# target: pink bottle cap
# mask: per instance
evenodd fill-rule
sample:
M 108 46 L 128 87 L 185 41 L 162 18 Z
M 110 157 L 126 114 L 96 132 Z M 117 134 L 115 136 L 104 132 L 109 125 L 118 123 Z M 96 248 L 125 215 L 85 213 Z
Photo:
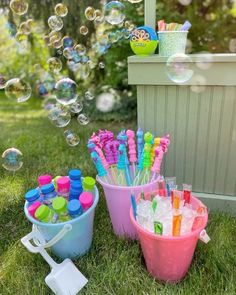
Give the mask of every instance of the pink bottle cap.
M 89 209 L 92 206 L 93 202 L 93 197 L 92 193 L 88 192 L 84 192 L 80 195 L 79 200 L 83 208 L 84 211 L 85 209 L 85 211 Z
M 57 185 L 57 189 L 58 193 L 65 193 L 69 192 L 70 188 L 70 180 L 67 176 L 63 176 L 59 178 L 56 181 Z
M 35 213 L 37 209 L 41 206 L 41 203 L 38 201 L 36 201 L 36 202 L 32 204 L 32 205 L 28 207 L 28 212 L 30 215 L 31 216 L 35 218 Z
M 38 182 L 39 186 L 43 186 L 51 183 L 52 182 L 52 178 L 51 175 L 42 175 L 38 177 Z

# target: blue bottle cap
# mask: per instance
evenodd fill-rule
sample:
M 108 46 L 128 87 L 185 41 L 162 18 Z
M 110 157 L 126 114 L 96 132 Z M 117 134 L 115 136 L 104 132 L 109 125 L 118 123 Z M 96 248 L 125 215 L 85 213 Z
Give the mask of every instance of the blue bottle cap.
M 38 189 L 33 189 L 29 191 L 25 194 L 25 197 L 26 201 L 31 202 L 35 201 L 36 200 L 40 197 Z
M 81 171 L 78 169 L 73 169 L 69 171 L 69 178 L 72 180 L 80 180 L 81 178 Z
M 74 199 L 70 201 L 69 202 L 67 206 L 68 211 L 70 215 L 80 215 L 84 212 L 83 211 L 81 204 L 79 200 Z
M 80 194 L 81 194 L 82 190 L 75 189 L 71 188 L 69 194 L 70 198 L 72 196 L 73 198 L 77 197 L 75 198 L 79 198 Z
M 83 189 L 82 186 L 82 185 L 81 181 L 72 181 L 71 183 L 71 187 L 70 185 L 71 189 L 79 191 Z
M 54 191 L 55 189 L 53 184 L 51 183 L 46 185 L 45 185 L 41 187 L 41 190 L 43 194 L 47 194 Z

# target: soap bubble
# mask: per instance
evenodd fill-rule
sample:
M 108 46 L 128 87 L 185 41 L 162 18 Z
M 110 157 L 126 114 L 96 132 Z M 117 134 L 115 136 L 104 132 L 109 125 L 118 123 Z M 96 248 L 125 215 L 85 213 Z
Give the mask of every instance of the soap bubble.
M 26 41 L 27 40 L 27 36 L 21 32 L 18 31 L 16 35 L 15 36 L 16 41 L 20 43 Z
M 56 105 L 56 106 L 52 108 L 49 112 L 48 118 L 49 118 L 53 125 L 54 125 L 57 127 L 62 128 L 66 126 L 70 123 L 71 119 L 71 115 L 67 108 L 64 107 L 60 105 Z
M 85 16 L 87 20 L 92 21 L 96 18 L 95 9 L 92 7 L 87 7 L 85 10 Z
M 64 36 L 62 40 L 63 42 L 63 46 L 64 48 L 73 47 L 73 43 L 74 45 L 73 40 L 71 37 L 67 36 L 65 36 L 65 38 Z
M 143 1 L 144 0 L 129 0 L 127 1 L 133 4 L 139 3 Z
M 65 139 L 66 137 L 66 143 L 67 141 L 68 145 L 73 147 L 78 145 L 80 142 L 80 138 L 77 134 L 70 130 L 66 130 L 64 133 Z
M 104 62 L 100 62 L 99 64 L 99 68 L 102 69 L 106 68 L 105 67 L 105 66 Z
M 79 44 L 74 47 L 75 50 L 78 54 L 79 55 L 81 56 L 86 54 L 86 48 L 83 44 Z
M 85 26 L 81 26 L 79 30 L 81 32 L 79 33 L 85 36 L 87 35 L 89 31 L 87 27 Z
M 92 92 L 91 94 L 91 90 L 90 92 L 89 90 L 85 92 L 85 99 L 89 101 L 94 99 L 94 96 Z
M 193 0 L 178 0 L 178 2 L 184 6 L 185 6 L 189 5 L 192 1 Z
M 115 32 L 110 32 L 108 36 L 109 42 L 113 44 L 118 42 L 119 38 L 118 34 Z
M 202 52 L 196 55 L 196 63 L 197 67 L 203 70 L 205 70 L 209 69 L 212 65 L 212 61 L 213 57 L 211 53 L 207 52 Z
M 56 15 L 58 15 L 60 17 L 65 17 L 68 13 L 68 9 L 66 5 L 62 3 L 58 3 L 55 7 L 54 10 Z
M 229 51 L 233 53 L 236 53 L 236 38 L 232 39 L 231 39 L 229 43 Z
M 111 1 L 104 6 L 104 13 L 105 19 L 108 23 L 112 25 L 116 25 L 120 24 L 124 21 L 125 17 L 124 10 L 125 12 L 125 7 L 121 2 L 117 1 Z
M 58 31 L 51 31 L 49 34 L 50 39 L 50 43 L 55 43 L 53 42 L 58 41 L 62 38 L 62 34 Z
M 66 47 L 63 51 L 63 54 L 66 59 L 72 59 L 73 58 L 74 50 L 74 49 L 70 47 Z
M 19 31 L 23 34 L 28 35 L 31 33 L 31 28 L 28 24 L 27 22 L 22 22 L 19 27 Z
M 104 112 L 109 112 L 113 109 L 115 102 L 115 96 L 111 93 L 101 93 L 96 99 L 96 106 L 99 111 Z
M 53 97 L 49 97 L 45 99 L 44 98 L 43 104 L 43 108 L 47 111 L 49 111 L 54 108 L 57 104 L 56 98 L 52 96 Z
M 4 89 L 6 85 L 6 81 L 7 82 L 3 75 L 0 74 L 0 89 Z
M 25 101 L 29 99 L 31 95 L 32 91 L 31 86 L 27 83 L 18 78 L 14 78 L 6 82 L 5 91 L 6 96 L 10 99 L 13 99 L 20 103 Z
M 190 88 L 192 89 L 190 90 L 196 93 L 200 93 L 204 91 L 205 91 L 206 87 L 206 78 L 204 76 L 198 75 L 194 75 L 192 78 L 192 84 Z
M 62 63 L 60 59 L 55 57 L 51 57 L 53 58 L 49 58 L 47 62 L 49 67 L 49 70 L 55 73 L 57 73 L 61 71 L 62 67 Z
M 191 79 L 193 75 L 193 71 L 191 68 L 192 65 L 190 57 L 184 54 L 175 54 L 170 57 L 167 61 L 166 68 L 166 72 L 169 79 L 175 83 L 180 84 L 184 83 Z
M 2 155 L 3 163 L 2 165 L 4 169 L 8 170 L 9 171 L 16 171 L 20 169 L 22 167 L 23 163 L 22 158 L 23 160 L 23 155 L 20 150 L 19 150 L 15 148 L 10 148 L 6 150 L 5 150 Z
M 74 102 L 74 103 L 70 105 L 70 111 L 73 113 L 80 113 L 83 109 L 83 103 L 81 101 L 78 101 Z
M 58 102 L 64 105 L 68 105 L 74 103 L 76 100 L 78 96 L 77 91 L 77 86 L 75 82 L 69 78 L 63 78 L 57 82 L 55 86 L 55 90 L 57 99 Z
M 62 19 L 59 16 L 55 15 L 51 15 L 53 16 L 49 17 L 48 22 L 49 27 L 53 30 L 56 31 L 60 31 L 63 27 L 63 23 Z
M 23 14 L 27 13 L 28 9 L 28 3 L 26 1 L 22 0 L 11 0 L 10 4 L 10 8 L 12 11 L 13 12 L 18 15 L 25 15 Z
M 53 42 L 51 43 L 53 44 L 51 44 L 53 48 L 59 49 L 60 48 L 64 45 L 63 44 L 62 40 L 57 40 Z M 58 51 L 57 50 L 58 54 L 62 54 L 62 51 Z
M 95 15 L 95 19 L 94 20 L 95 24 L 99 24 L 98 25 L 102 23 L 104 20 L 104 16 L 101 10 L 97 9 L 97 11 L 96 9 L 94 13 Z
M 77 119 L 78 123 L 81 125 L 87 125 L 89 123 L 89 119 L 87 115 L 83 113 L 79 115 Z

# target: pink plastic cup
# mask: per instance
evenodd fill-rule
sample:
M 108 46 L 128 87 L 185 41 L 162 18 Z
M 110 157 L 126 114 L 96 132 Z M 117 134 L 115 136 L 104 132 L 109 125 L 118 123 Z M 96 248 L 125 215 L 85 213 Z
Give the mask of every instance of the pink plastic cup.
M 38 183 L 40 187 L 48 184 L 52 182 L 52 178 L 51 175 L 42 175 L 38 177 Z
M 142 192 L 148 192 L 153 191 L 157 189 L 157 180 L 151 183 L 145 185 L 133 187 L 124 187 L 112 185 L 108 184 L 104 182 L 97 176 L 97 181 L 102 185 L 104 192 L 109 213 L 113 228 L 114 231 L 117 236 L 122 237 L 133 239 L 138 239 L 137 231 L 135 227 L 131 222 L 129 213 L 131 204 L 131 191 L 136 197 Z
M 132 223 L 137 230 L 148 272 L 157 280 L 174 283 L 179 281 L 185 277 L 191 264 L 194 253 L 200 234 L 207 224 L 208 218 L 207 212 L 201 219 L 202 222 L 198 223 L 198 228 L 194 229 L 191 233 L 178 237 L 158 236 L 142 228 L 134 218 L 132 208 L 130 210 L 130 216 Z M 195 210 L 198 206 L 203 206 L 202 202 L 195 197 L 191 197 L 191 204 Z M 150 194 L 144 197 L 149 200 Z

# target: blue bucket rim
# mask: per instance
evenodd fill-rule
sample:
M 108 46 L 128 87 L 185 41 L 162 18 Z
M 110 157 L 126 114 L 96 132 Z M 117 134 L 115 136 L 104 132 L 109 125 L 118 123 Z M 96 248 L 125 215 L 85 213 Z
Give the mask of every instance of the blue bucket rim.
M 99 192 L 96 185 L 94 187 L 94 201 L 91 207 L 84 213 L 80 216 L 74 219 L 69 220 L 69 221 L 58 223 L 44 223 L 37 220 L 30 216 L 27 209 L 28 207 L 28 203 L 26 200 L 24 207 L 24 211 L 27 218 L 30 222 L 38 226 L 43 227 L 51 227 L 58 228 L 66 224 L 72 224 L 76 223 L 85 218 L 95 209 L 98 203 L 99 199 Z

